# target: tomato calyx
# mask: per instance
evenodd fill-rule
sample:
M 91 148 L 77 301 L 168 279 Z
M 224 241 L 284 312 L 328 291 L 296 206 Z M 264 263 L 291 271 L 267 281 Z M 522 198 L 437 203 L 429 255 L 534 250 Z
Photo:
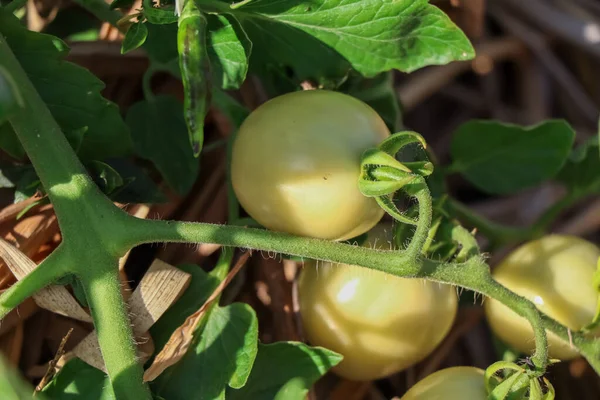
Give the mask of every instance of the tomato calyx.
M 520 365 L 514 362 L 500 361 L 493 364 L 486 369 L 484 377 L 486 390 L 490 399 L 499 400 L 519 400 L 523 399 L 538 400 L 553 400 L 555 397 L 555 391 L 552 385 L 543 375 L 544 372 L 537 369 L 530 359 L 526 359 L 524 363 Z M 503 378 L 498 376 L 502 372 Z M 551 364 L 556 360 L 550 360 Z
M 396 159 L 396 154 L 406 146 L 417 143 L 426 149 L 426 142 L 420 134 L 412 131 L 402 131 L 394 134 L 379 144 L 377 148 L 368 149 L 363 154 L 361 161 L 361 173 L 359 179 L 359 189 L 363 195 L 375 198 L 380 206 L 394 218 L 400 222 L 411 225 L 417 225 L 418 221 L 405 215 L 398 210 L 393 201 L 394 194 L 402 189 L 414 197 L 425 185 L 424 178 L 433 172 L 433 164 L 428 160 L 405 162 L 401 162 Z
M 419 144 L 426 149 L 426 142 L 420 134 L 412 131 L 402 131 L 394 134 L 380 143 L 377 148 L 368 149 L 363 154 L 361 160 L 361 170 L 358 185 L 360 192 L 365 196 L 374 198 L 380 207 L 398 221 L 404 224 L 415 226 L 415 233 L 406 251 L 407 258 L 414 259 L 420 257 L 426 244 L 432 217 L 432 199 L 425 178 L 433 172 L 433 164 L 427 160 L 407 162 L 400 162 L 395 155 L 406 146 L 412 144 Z M 394 195 L 401 190 L 418 201 L 418 219 L 411 218 L 399 210 L 394 202 Z

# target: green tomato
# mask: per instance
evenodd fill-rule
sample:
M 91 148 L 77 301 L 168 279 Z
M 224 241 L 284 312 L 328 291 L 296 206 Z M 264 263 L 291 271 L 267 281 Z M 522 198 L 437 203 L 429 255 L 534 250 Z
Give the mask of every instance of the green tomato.
M 240 203 L 252 218 L 269 229 L 304 236 L 334 240 L 343 240 L 358 236 L 372 228 L 383 217 L 383 212 L 374 199 L 365 197 L 358 189 L 361 155 L 365 150 L 375 147 L 390 135 L 384 122 L 374 110 L 359 100 L 345 94 L 322 90 L 311 90 L 291 93 L 272 99 L 255 110 L 243 123 L 233 145 L 231 175 L 233 188 Z
M 600 253 L 600 249 L 593 244 L 578 237 L 561 235 L 550 235 L 525 244 L 513 252 L 499 265 L 493 271 L 493 276 L 497 281 L 516 293 L 532 301 L 538 309 L 575 332 L 592 322 L 598 301 L 598 294 L 593 285 L 593 279 Z M 530 354 L 535 350 L 533 331 L 528 321 L 499 302 L 489 299 L 485 304 L 486 316 L 493 331 L 502 340 L 519 351 Z M 547 332 L 550 357 L 565 360 L 578 357 L 577 351 L 552 332 Z
M 437 347 L 450 330 L 457 311 L 457 295 L 455 289 L 451 286 L 418 279 L 401 278 L 381 272 L 352 265 L 340 264 L 307 262 L 299 279 L 299 295 L 300 311 L 306 336 L 312 344 L 322 346 L 342 354 L 345 359 L 332 370 L 339 375 L 350 380 L 371 380 L 381 378 L 402 370 L 422 360 Z M 369 232 L 365 246 L 389 250 L 392 246 L 392 229 L 390 225 L 379 225 Z
M 484 371 L 478 368 L 472 367 L 453 367 L 438 371 L 428 376 L 420 381 L 409 390 L 400 400 L 487 400 L 488 396 L 485 388 Z

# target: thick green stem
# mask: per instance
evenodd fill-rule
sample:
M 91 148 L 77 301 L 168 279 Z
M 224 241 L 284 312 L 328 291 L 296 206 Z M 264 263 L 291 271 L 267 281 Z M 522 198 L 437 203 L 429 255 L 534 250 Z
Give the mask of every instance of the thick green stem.
M 73 151 L 55 120 L 9 47 L 4 37 L 0 33 L 0 59 L 10 74 L 25 100 L 24 105 L 20 110 L 10 116 L 9 120 L 34 167 L 36 172 L 48 194 L 56 212 L 63 235 L 71 225 L 75 230 L 80 230 L 82 220 L 73 210 L 74 205 L 80 208 L 90 207 L 90 198 L 95 197 L 92 215 L 96 214 L 99 207 L 108 213 L 114 208 L 113 204 L 100 192 Z M 89 194 L 88 201 L 79 200 L 83 193 Z
M 128 249 L 120 245 L 126 235 L 126 228 L 123 224 L 125 214 L 100 192 L 71 148 L 51 114 L 7 44 L 4 38 L 0 33 L 0 59 L 15 81 L 23 96 L 25 105 L 8 119 L 27 153 L 54 207 L 63 238 L 62 251 L 51 255 L 48 260 L 63 252 L 71 257 L 70 270 L 83 280 L 88 302 L 92 306 L 101 349 L 106 359 L 106 367 L 119 399 L 150 399 L 149 390 L 142 380 L 143 369 L 137 362 L 133 346 L 133 338 L 119 286 L 116 259 Z M 41 269 L 46 275 L 39 273 L 20 282 L 0 299 L 10 300 L 1 311 L 7 310 L 23 300 L 23 296 L 50 283 L 64 272 L 59 264 L 52 267 Z M 111 270 L 102 267 L 110 264 Z
M 293 236 L 286 234 L 257 229 L 173 221 L 141 220 L 137 219 L 128 227 L 130 246 L 142 243 L 165 242 L 210 243 L 274 252 L 341 263 L 353 264 L 382 271 L 402 277 L 419 277 L 431 280 L 460 286 L 491 297 L 506 305 L 518 314 L 528 319 L 536 332 L 538 351 L 534 357 L 537 367 L 542 370 L 545 366 L 546 338 L 542 327 L 555 333 L 565 340 L 571 340 L 576 348 L 585 356 L 593 367 L 600 373 L 600 345 L 597 340 L 591 339 L 580 333 L 569 333 L 565 327 L 546 317 L 541 320 L 541 315 L 532 303 L 500 285 L 492 279 L 488 267 L 480 257 L 473 257 L 463 263 L 441 263 L 425 259 L 409 259 L 404 251 L 375 250 L 347 244 Z
M 1 294 L 0 299 L 0 319 L 2 318 L 26 299 L 30 297 L 37 292 L 47 286 L 69 273 L 72 266 L 64 251 L 59 247 L 41 263 L 27 275 Z
M 152 399 L 149 389 L 143 382 L 143 370 L 137 359 L 136 350 L 131 333 L 130 320 L 121 295 L 121 285 L 116 268 L 95 268 L 89 270 L 81 279 L 91 311 L 105 365 L 117 399 L 122 400 L 139 400 Z

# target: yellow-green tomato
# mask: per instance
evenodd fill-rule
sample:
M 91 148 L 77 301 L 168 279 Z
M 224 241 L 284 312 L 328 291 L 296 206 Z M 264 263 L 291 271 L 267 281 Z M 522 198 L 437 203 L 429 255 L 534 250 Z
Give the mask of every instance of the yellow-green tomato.
M 478 368 L 472 367 L 453 367 L 438 371 L 428 376 L 420 381 L 409 390 L 400 400 L 487 400 L 488 396 L 485 388 L 484 371 Z
M 332 371 L 349 380 L 371 380 L 381 378 L 404 369 L 418 362 L 431 353 L 447 334 L 454 320 L 457 309 L 457 291 L 451 286 L 423 280 L 396 277 L 382 272 L 351 265 L 341 264 L 306 262 L 299 280 L 299 301 L 304 330 L 308 340 L 314 345 L 322 346 L 342 354 L 344 358 Z M 366 246 L 390 250 L 392 232 L 390 225 L 379 225 L 368 233 Z
M 562 235 L 550 235 L 537 240 L 526 243 L 512 253 L 493 270 L 493 275 L 496 280 L 511 290 L 533 302 L 538 309 L 574 331 L 579 330 L 591 322 L 595 314 L 598 298 L 598 294 L 592 284 L 600 253 L 600 249 L 592 243 L 577 237 Z M 531 354 L 534 350 L 534 338 L 532 329 L 528 322 L 499 302 L 490 299 L 485 302 L 486 315 L 492 329 L 499 338 L 519 351 Z M 565 360 L 575 358 L 578 354 L 570 345 L 552 332 L 548 332 L 549 351 L 550 357 Z
M 374 199 L 365 197 L 358 189 L 361 155 L 367 149 L 375 147 L 390 135 L 384 122 L 374 110 L 361 101 L 345 94 L 322 90 L 310 90 L 288 94 L 272 99 L 258 108 L 243 122 L 233 145 L 231 172 L 232 183 L 235 193 L 241 204 L 251 217 L 269 229 L 305 236 L 335 240 L 343 240 L 358 236 L 372 228 L 383 217 L 383 212 Z

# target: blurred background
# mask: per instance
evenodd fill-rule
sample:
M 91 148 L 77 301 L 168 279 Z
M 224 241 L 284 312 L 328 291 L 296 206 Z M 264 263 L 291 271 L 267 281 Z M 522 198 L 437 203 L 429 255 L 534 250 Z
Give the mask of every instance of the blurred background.
M 469 119 L 492 119 L 528 125 L 550 118 L 565 118 L 577 132 L 576 142 L 581 143 L 597 133 L 600 99 L 600 2 L 592 0 L 434 0 L 466 33 L 477 49 L 477 57 L 472 61 L 422 69 L 412 74 L 392 73 L 392 94 L 400 106 L 399 124 L 424 135 L 440 163 L 448 163 L 450 140 L 454 131 Z M 121 35 L 117 29 L 99 21 L 77 2 L 64 0 L 29 0 L 22 15 L 31 30 L 51 33 L 65 39 L 71 48 L 68 60 L 88 68 L 107 85 L 102 94 L 125 110 L 143 97 L 142 80 L 150 62 L 142 49 L 121 56 Z M 471 299 L 463 302 L 453 329 L 444 341 L 426 360 L 403 372 L 377 382 L 358 383 L 342 380 L 331 374 L 321 380 L 310 395 L 310 399 L 356 400 L 374 400 L 398 398 L 419 379 L 438 369 L 455 365 L 472 365 L 484 368 L 501 357 L 503 351 L 493 339 L 483 317 L 482 308 Z M 200 175 L 186 196 L 176 194 L 163 185 L 157 173 L 151 177 L 168 192 L 168 202 L 153 206 L 131 205 L 129 210 L 145 216 L 217 223 L 227 222 L 227 196 L 224 140 L 232 133 L 232 124 L 217 110 L 212 108 L 208 114 L 205 144 L 210 149 L 200 158 Z M 228 296 L 251 304 L 258 313 L 262 341 L 303 340 L 302 328 L 297 317 L 293 281 L 297 267 L 294 262 L 268 259 L 257 253 L 228 290 Z M 0 349 L 35 385 L 44 376 L 67 330 L 74 329 L 66 349 L 89 333 L 89 326 L 41 309 L 30 299 L 0 325 Z M 551 183 L 510 196 L 490 196 L 479 191 L 459 176 L 451 175 L 447 183 L 450 193 L 485 217 L 511 226 L 528 226 L 563 195 L 561 187 Z M 12 204 L 12 189 L 1 189 L 3 209 L 0 213 L 0 234 L 36 261 L 45 257 L 60 241 L 58 227 L 50 206 L 38 207 L 16 222 L 14 216 L 23 209 Z M 218 245 L 189 246 L 169 245 L 165 247 L 144 246 L 132 252 L 125 266 L 128 281 L 138 281 L 156 256 L 170 264 L 195 263 L 209 270 L 214 266 Z M 583 359 L 552 366 L 550 376 L 560 400 L 600 399 L 600 379 Z M 579 235 L 600 244 L 600 198 L 590 198 L 565 211 L 552 227 L 552 231 Z M 251 75 L 242 88 L 231 94 L 252 110 L 267 100 L 269 91 L 259 79 Z M 182 99 L 181 82 L 166 73 L 155 73 L 150 83 L 155 94 L 170 94 Z M 6 265 L 0 265 L 0 289 L 5 289 L 15 281 Z M 509 249 L 495 252 L 489 261 L 493 266 Z

